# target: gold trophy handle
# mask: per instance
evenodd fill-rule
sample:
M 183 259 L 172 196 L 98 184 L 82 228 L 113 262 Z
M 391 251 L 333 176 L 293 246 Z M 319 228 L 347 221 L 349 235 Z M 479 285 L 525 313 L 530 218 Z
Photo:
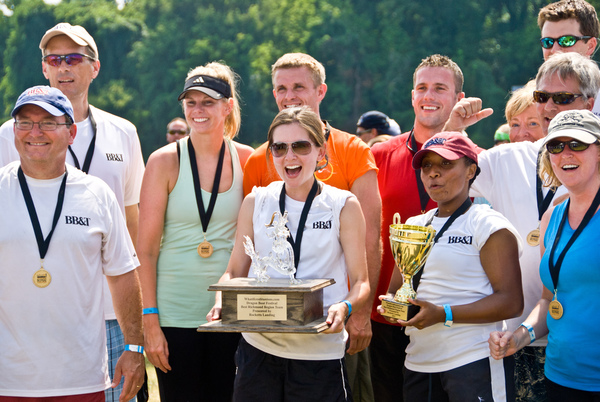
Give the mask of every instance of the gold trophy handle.
M 395 213 L 393 217 L 393 224 L 395 225 L 399 225 L 401 222 L 401 217 L 399 213 Z

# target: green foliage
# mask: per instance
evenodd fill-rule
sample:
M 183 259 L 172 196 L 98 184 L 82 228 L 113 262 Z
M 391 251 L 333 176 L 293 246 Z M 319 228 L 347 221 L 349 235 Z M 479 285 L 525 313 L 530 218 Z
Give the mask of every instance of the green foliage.
M 422 58 L 434 53 L 447 54 L 460 65 L 465 74 L 465 95 L 481 97 L 485 106 L 495 109 L 494 115 L 469 129 L 470 136 L 482 147 L 492 146 L 492 132 L 504 121 L 504 106 L 513 86 L 522 85 L 535 76 L 542 59 L 536 20 L 538 10 L 549 0 L 430 0 L 426 2 L 385 0 L 134 0 L 119 11 L 113 1 L 65 0 L 55 6 L 45 4 L 42 0 L 2 0 L 15 12 L 11 17 L 0 16 L 0 117 L 7 118 L 19 93 L 27 87 L 48 82 L 41 74 L 39 40 L 47 29 L 62 21 L 83 25 L 95 38 L 100 51 L 101 72 L 90 88 L 90 103 L 130 120 L 138 127 L 145 156 L 163 144 L 166 123 L 182 112 L 177 99 L 187 73 L 191 68 L 215 60 L 223 60 L 239 74 L 242 100 L 242 126 L 240 141 L 253 145 L 263 142 L 269 125 L 277 110 L 272 95 L 270 67 L 285 52 L 297 51 L 309 53 L 324 64 L 327 72 L 328 93 L 321 106 L 321 115 L 337 127 L 353 133 L 358 116 L 368 110 L 381 110 L 396 119 L 405 131 L 411 128 L 414 118 L 410 99 L 413 71 Z

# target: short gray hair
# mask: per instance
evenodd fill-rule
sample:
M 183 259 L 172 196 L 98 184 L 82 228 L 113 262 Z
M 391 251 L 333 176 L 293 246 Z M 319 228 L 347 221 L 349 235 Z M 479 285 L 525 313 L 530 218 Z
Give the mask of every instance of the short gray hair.
M 540 81 L 551 75 L 556 74 L 563 80 L 570 78 L 575 79 L 579 85 L 579 89 L 585 100 L 596 97 L 600 89 L 600 70 L 596 62 L 587 57 L 574 52 L 569 52 L 565 53 L 558 53 L 553 55 L 540 66 L 536 78 L 536 88 L 539 89 Z

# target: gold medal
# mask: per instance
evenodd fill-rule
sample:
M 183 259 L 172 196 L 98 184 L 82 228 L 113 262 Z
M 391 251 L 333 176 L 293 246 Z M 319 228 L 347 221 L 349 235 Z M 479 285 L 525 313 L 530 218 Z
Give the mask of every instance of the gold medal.
M 557 292 L 555 289 L 554 295 L 554 299 L 550 302 L 549 307 L 549 312 L 552 318 L 557 320 L 561 318 L 563 315 L 563 309 L 562 305 L 557 299 Z
M 34 285 L 40 288 L 44 288 L 48 286 L 50 284 L 51 280 L 51 276 L 48 271 L 47 271 L 43 268 L 41 268 L 41 269 L 35 272 L 33 276 L 33 281 Z
M 211 256 L 213 253 L 213 247 L 211 243 L 205 240 L 201 243 L 200 243 L 197 249 L 198 254 L 203 258 L 207 258 Z
M 557 300 L 554 300 L 550 302 L 549 307 L 549 312 L 552 318 L 556 319 L 557 320 L 561 318 L 563 314 L 563 308 L 561 303 Z
M 540 232 L 539 228 L 537 228 L 528 233 L 527 238 L 526 237 L 527 242 L 530 246 L 535 247 L 539 245 L 540 236 Z

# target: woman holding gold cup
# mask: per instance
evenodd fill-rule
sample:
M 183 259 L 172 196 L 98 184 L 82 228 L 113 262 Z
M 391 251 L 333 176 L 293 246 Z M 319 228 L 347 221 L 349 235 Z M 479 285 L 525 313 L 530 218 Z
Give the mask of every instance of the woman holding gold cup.
M 558 113 L 550 123 L 540 162 L 540 175 L 547 185 L 563 185 L 568 191 L 569 199 L 547 211 L 541 220 L 541 252 L 540 275 L 544 286 L 542 297 L 525 322 L 512 332 L 495 332 L 490 335 L 489 343 L 492 357 L 500 359 L 513 354 L 535 340 L 548 334 L 548 344 L 546 348 L 545 372 L 548 401 L 600 401 L 600 350 L 598 343 L 600 328 L 598 321 L 600 306 L 600 270 L 598 254 L 594 249 L 597 239 L 600 222 L 597 211 L 600 204 L 600 119 L 588 110 L 572 110 Z
M 407 225 L 432 226 L 436 231 L 434 244 L 423 268 L 416 299 L 409 299 L 410 303 L 420 307 L 419 312 L 407 321 L 391 320 L 406 326 L 406 333 L 410 337 L 404 369 L 404 401 L 463 401 L 467 400 L 506 401 L 514 400 L 513 360 L 499 361 L 491 359 L 487 344 L 488 332 L 502 328 L 503 320 L 519 315 L 524 307 L 519 263 L 520 243 L 516 230 L 502 215 L 485 205 L 473 205 L 468 195 L 470 186 L 478 173 L 477 148 L 465 135 L 455 132 L 444 132 L 433 136 L 413 158 L 413 167 L 421 170 L 421 178 L 429 196 L 438 203 L 438 208 L 407 220 Z M 403 283 L 400 270 L 395 270 L 387 294 L 379 299 L 388 299 Z M 381 305 L 378 312 L 386 313 Z

